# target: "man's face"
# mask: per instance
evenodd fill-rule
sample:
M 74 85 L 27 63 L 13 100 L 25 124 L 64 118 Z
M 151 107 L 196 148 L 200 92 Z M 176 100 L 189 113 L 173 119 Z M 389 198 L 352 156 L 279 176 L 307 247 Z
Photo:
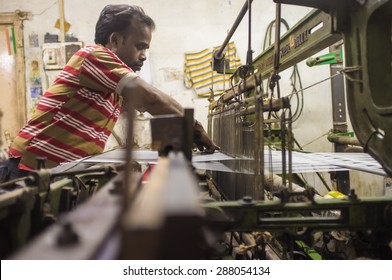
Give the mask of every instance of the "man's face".
M 117 47 L 116 54 L 122 61 L 134 71 L 140 71 L 146 58 L 146 50 L 149 48 L 152 36 L 151 29 L 147 26 L 141 23 L 134 19 L 126 36 L 123 36 Z

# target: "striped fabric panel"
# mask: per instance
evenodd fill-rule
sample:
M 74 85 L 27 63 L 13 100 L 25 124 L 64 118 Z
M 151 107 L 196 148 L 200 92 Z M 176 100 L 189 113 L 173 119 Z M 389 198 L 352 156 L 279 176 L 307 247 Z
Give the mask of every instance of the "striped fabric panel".
M 197 52 L 190 52 L 185 54 L 185 63 L 184 68 L 185 84 L 187 88 L 193 88 L 200 97 L 209 96 L 212 86 L 215 92 L 222 92 L 222 90 L 230 87 L 230 74 L 219 74 L 215 71 L 212 70 L 212 60 L 213 52 L 221 48 L 219 47 L 210 48 Z M 240 59 L 238 58 L 234 42 L 230 42 L 225 51 L 225 56 L 229 61 L 230 69 L 235 69 L 241 65 Z
M 40 134 L 31 141 L 30 145 L 27 149 L 29 152 L 46 156 L 50 160 L 60 163 L 73 161 L 78 159 L 82 157 L 88 156 L 88 154 L 84 151 L 76 148 L 70 145 L 68 145 L 61 141 L 59 141 L 53 138 L 47 137 L 44 135 Z
M 113 98 L 111 98 L 111 95 L 108 96 L 109 102 L 103 98 L 106 96 L 98 95 L 94 92 L 84 88 L 80 90 L 75 95 L 75 99 L 92 107 L 108 118 L 112 117 L 112 115 L 118 117 L 120 112 L 118 108 L 115 105 Z
M 43 96 L 35 111 L 33 117 L 21 131 L 15 139 L 10 150 L 10 157 L 22 157 L 20 167 L 26 169 L 34 169 L 36 165 L 35 156 L 47 156 L 47 169 L 59 164 L 102 152 L 106 142 L 120 114 L 122 102 L 122 98 L 115 93 L 117 84 L 124 76 L 132 71 L 111 51 L 101 46 L 91 46 L 79 50 L 70 60 L 67 65 L 56 78 L 54 84 L 50 86 Z
M 87 60 L 84 62 L 85 74 L 86 74 L 94 80 L 95 80 L 97 84 L 101 84 L 102 86 L 110 89 L 114 92 L 116 88 L 116 86 L 119 81 L 119 80 L 115 81 L 115 82 L 108 77 L 107 78 L 106 73 L 102 73 L 100 69 L 101 66 L 100 63 L 92 63 L 91 61 Z
M 34 120 L 29 123 L 29 124 L 24 126 L 19 133 L 19 137 L 21 137 L 25 139 L 30 139 L 34 137 L 41 130 L 45 127 L 45 123 L 44 122 L 34 121 Z
M 54 124 L 60 127 L 65 128 L 69 131 L 74 131 L 74 135 L 75 134 L 91 142 L 93 142 L 99 146 L 104 146 L 111 132 L 106 129 L 102 129 L 96 124 L 87 119 L 83 118 L 81 115 L 77 115 L 70 113 L 67 114 L 66 110 L 62 110 L 64 111 L 58 113 L 54 118 Z
M 56 82 L 59 83 L 63 83 L 68 85 L 69 87 L 76 86 L 76 87 L 79 86 L 79 81 L 78 77 L 72 74 L 73 73 L 68 73 L 64 71 L 60 72 L 60 73 L 56 79 Z
M 59 96 L 51 94 L 46 94 L 48 95 L 43 96 L 37 106 L 37 110 L 39 110 L 43 112 L 49 112 L 56 113 L 67 100 L 67 98 L 62 97 L 64 96 Z
M 80 80 L 84 83 L 86 83 L 87 87 L 94 90 L 102 91 L 110 89 L 110 92 L 115 92 L 116 87 L 121 78 L 128 73 L 133 71 L 120 60 L 115 54 L 108 50 L 104 48 L 94 50 L 88 57 L 88 59 L 85 59 L 80 69 L 79 76 Z

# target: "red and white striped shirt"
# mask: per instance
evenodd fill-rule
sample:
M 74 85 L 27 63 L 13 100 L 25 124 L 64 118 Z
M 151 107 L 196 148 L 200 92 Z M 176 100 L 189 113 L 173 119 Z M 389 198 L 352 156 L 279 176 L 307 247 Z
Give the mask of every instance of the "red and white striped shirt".
M 10 157 L 21 157 L 19 168 L 27 170 L 36 169 L 36 157 L 47 157 L 46 168 L 52 168 L 59 164 L 76 160 L 94 154 L 102 153 L 106 142 L 119 116 L 122 104 L 122 97 L 116 92 L 117 86 L 121 79 L 133 71 L 126 65 L 112 52 L 108 49 L 98 45 L 86 47 L 76 52 L 58 76 L 54 82 L 43 95 L 32 117 L 22 129 L 14 140 L 10 149 Z

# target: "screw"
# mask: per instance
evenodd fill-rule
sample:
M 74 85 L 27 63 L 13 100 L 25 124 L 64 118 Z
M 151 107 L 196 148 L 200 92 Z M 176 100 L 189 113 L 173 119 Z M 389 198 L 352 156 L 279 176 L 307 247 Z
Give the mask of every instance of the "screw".
M 240 204 L 247 205 L 251 205 L 255 204 L 255 202 L 251 196 L 245 196 L 240 200 Z
M 123 183 L 120 181 L 115 181 L 112 188 L 109 189 L 110 194 L 121 194 L 122 192 L 123 187 Z
M 350 193 L 348 196 L 349 199 L 352 200 L 357 200 L 358 198 L 356 194 L 354 189 L 352 189 L 351 188 Z
M 71 223 L 67 221 L 62 226 L 62 228 L 58 236 L 57 237 L 57 245 L 63 247 L 63 246 L 67 246 L 75 244 L 79 242 L 79 237 L 75 231 L 74 230 Z

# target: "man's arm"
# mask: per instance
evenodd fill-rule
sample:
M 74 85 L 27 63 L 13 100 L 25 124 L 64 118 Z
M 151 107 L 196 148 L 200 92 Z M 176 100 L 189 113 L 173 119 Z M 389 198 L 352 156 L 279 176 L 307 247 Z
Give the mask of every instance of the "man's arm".
M 154 87 L 137 76 L 125 84 L 121 94 L 127 101 L 132 102 L 135 108 L 139 109 L 143 108 L 148 112 L 153 115 L 159 115 L 170 114 L 183 115 L 184 111 L 183 107 L 173 98 Z
M 183 108 L 175 99 L 149 84 L 139 77 L 133 77 L 129 82 L 125 83 L 121 91 L 121 94 L 127 102 L 132 102 L 135 109 L 139 109 L 143 108 L 152 115 L 174 114 L 183 116 L 184 112 Z M 196 121 L 194 127 L 195 141 L 194 141 L 199 150 L 208 153 L 212 153 L 219 148 L 211 140 L 201 124 Z

